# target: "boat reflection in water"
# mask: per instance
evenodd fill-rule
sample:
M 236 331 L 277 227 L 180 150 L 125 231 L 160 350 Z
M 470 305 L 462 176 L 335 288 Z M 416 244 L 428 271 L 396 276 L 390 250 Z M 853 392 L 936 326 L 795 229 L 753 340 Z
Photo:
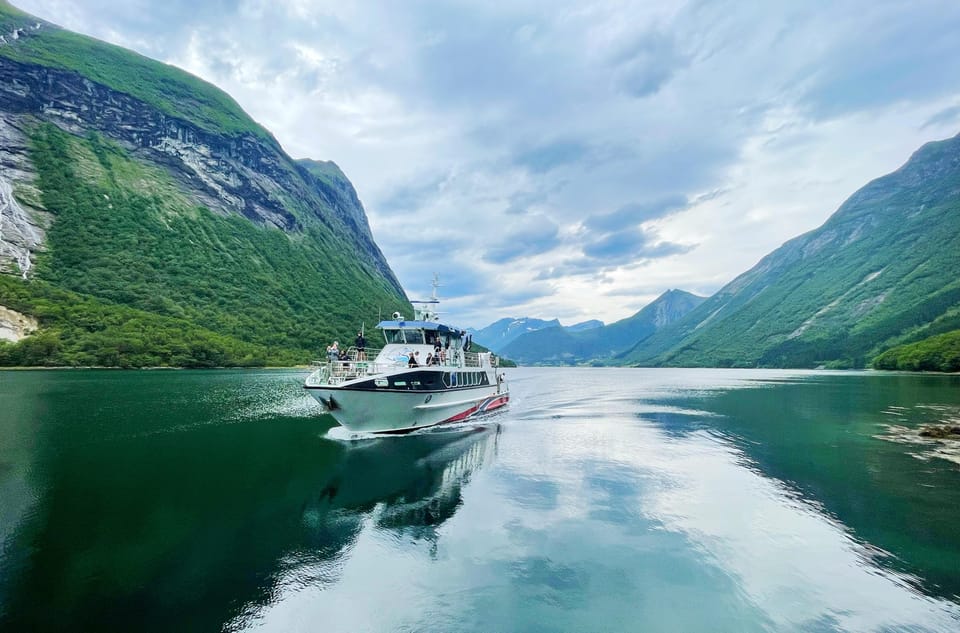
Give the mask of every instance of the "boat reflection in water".
M 321 513 L 332 510 L 368 513 L 381 504 L 376 520 L 378 526 L 402 528 L 409 527 L 434 528 L 451 517 L 461 503 L 461 489 L 469 480 L 471 475 L 495 450 L 500 430 L 499 424 L 488 424 L 425 432 L 401 438 L 379 438 L 351 442 L 337 472 L 331 479 L 309 511 Z
M 335 470 L 302 509 L 302 525 L 305 530 L 303 545 L 288 550 L 273 574 L 270 588 L 257 599 L 250 601 L 225 628 L 229 630 L 242 629 L 262 618 L 264 610 L 293 593 L 337 582 L 354 544 L 365 529 L 390 532 L 427 544 L 435 553 L 439 528 L 454 515 L 462 503 L 462 491 L 476 471 L 494 458 L 501 429 L 498 423 L 485 423 L 421 432 L 405 436 L 348 441 L 328 440 L 343 445 L 344 452 Z

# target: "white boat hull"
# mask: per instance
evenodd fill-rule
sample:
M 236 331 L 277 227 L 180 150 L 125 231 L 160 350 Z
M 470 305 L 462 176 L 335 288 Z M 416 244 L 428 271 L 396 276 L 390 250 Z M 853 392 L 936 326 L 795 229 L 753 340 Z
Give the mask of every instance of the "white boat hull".
M 441 424 L 460 422 L 495 410 L 506 405 L 509 400 L 509 392 L 493 384 L 440 391 L 374 391 L 325 386 L 307 387 L 310 394 L 321 403 L 340 424 L 352 432 L 363 433 L 400 433 Z

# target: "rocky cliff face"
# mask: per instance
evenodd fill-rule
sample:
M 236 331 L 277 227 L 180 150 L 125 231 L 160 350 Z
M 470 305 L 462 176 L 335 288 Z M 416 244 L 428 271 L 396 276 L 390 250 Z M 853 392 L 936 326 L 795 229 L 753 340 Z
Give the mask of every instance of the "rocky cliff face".
M 21 201 L 38 201 L 39 197 L 33 183 L 33 170 L 27 155 L 27 137 L 19 127 L 17 117 L 0 112 L 0 273 L 17 274 L 25 278 L 29 276 L 35 254 L 42 250 L 45 227 L 49 225 L 50 217 L 37 203 L 33 205 Z
M 349 181 L 332 186 L 287 156 L 272 137 L 264 138 L 250 134 L 230 135 L 214 133 L 188 121 L 171 116 L 136 98 L 103 86 L 73 71 L 16 61 L 0 56 L 0 134 L 3 140 L 0 157 L 0 204 L 5 205 L 0 230 L 0 267 L 29 274 L 30 260 L 43 243 L 43 229 L 49 220 L 38 207 L 18 204 L 10 194 L 19 189 L 29 191 L 33 172 L 28 158 L 24 129 L 34 120 L 48 121 L 79 136 L 93 130 L 119 143 L 136 157 L 165 167 L 198 204 L 221 214 L 238 213 L 258 224 L 297 233 L 309 222 L 322 222 L 353 238 L 359 251 L 368 253 L 376 268 L 402 293 L 399 284 L 374 241 L 360 202 Z M 33 28 L 6 35 L 0 46 L 17 46 L 29 37 L 39 36 L 45 25 L 38 24 Z

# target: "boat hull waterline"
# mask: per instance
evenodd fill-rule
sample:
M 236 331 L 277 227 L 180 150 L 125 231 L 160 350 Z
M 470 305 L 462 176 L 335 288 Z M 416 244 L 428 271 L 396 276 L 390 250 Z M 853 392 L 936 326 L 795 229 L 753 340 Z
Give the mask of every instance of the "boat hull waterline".
M 361 433 L 402 433 L 436 425 L 462 422 L 498 410 L 509 403 L 509 392 L 492 388 L 483 388 L 428 392 L 414 391 L 371 392 L 346 388 L 306 387 L 310 394 L 322 404 L 338 423 L 352 432 Z

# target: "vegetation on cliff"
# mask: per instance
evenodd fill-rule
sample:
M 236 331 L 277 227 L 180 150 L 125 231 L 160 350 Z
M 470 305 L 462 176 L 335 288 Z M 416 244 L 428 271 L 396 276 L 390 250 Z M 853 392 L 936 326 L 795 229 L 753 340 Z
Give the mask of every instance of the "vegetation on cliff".
M 234 367 L 295 364 L 303 361 L 308 353 L 248 343 L 201 328 L 187 320 L 153 314 L 125 306 L 106 303 L 93 298 L 62 290 L 42 281 L 24 282 L 17 278 L 0 274 L 0 304 L 35 316 L 40 321 L 41 331 L 14 344 L 0 340 L 0 366 L 190 367 Z
M 48 250 L 37 262 L 37 276 L 48 284 L 6 282 L 8 290 L 17 284 L 22 310 L 60 332 L 60 341 L 77 341 L 76 346 L 99 345 L 105 336 L 125 336 L 138 325 L 120 327 L 120 314 L 165 331 L 166 346 L 198 338 L 226 351 L 218 356 L 224 364 L 303 363 L 336 338 L 349 340 L 360 319 L 373 323 L 381 306 L 388 311 L 401 307 L 386 282 L 371 278 L 319 228 L 307 228 L 305 236 L 292 236 L 277 229 L 259 227 L 236 215 L 221 217 L 191 204 L 163 172 L 130 159 L 123 149 L 92 132 L 82 140 L 45 123 L 33 132 L 32 160 L 37 170 L 43 205 L 57 217 L 48 233 Z M 81 304 L 83 311 L 99 311 L 97 319 L 113 318 L 117 327 L 104 334 L 101 327 L 77 328 L 69 323 L 73 318 L 45 308 L 54 297 L 73 303 L 78 295 L 98 300 Z M 6 355 L 6 364 L 93 364 L 87 356 L 54 354 L 44 359 L 34 350 L 27 356 Z M 178 355 L 156 357 L 148 350 L 126 363 L 132 365 L 177 364 Z M 148 312 L 171 320 L 143 320 Z M 183 328 L 183 340 L 177 341 L 175 324 Z M 53 293 L 51 286 L 70 291 L 73 295 Z M 204 358 L 183 364 L 207 364 Z M 221 337 L 205 339 L 202 331 Z M 127 306 L 130 312 L 109 308 Z
M 875 369 L 920 371 L 960 372 L 960 329 L 947 333 L 931 337 L 915 343 L 897 346 L 882 353 L 872 362 Z

